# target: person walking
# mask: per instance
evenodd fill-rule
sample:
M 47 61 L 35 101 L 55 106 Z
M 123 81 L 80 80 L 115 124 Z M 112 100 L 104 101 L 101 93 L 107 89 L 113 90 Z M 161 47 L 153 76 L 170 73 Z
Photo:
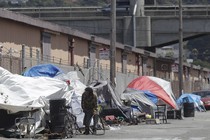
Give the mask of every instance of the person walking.
M 81 106 L 85 115 L 83 121 L 83 125 L 85 125 L 85 130 L 84 134 L 88 135 L 90 130 L 90 125 L 92 117 L 93 117 L 96 112 L 97 114 L 97 98 L 95 94 L 93 93 L 93 89 L 89 87 L 87 87 L 82 95 Z M 97 118 L 93 118 L 94 119 L 93 132 L 94 133 L 96 133 L 95 124 L 95 119 Z

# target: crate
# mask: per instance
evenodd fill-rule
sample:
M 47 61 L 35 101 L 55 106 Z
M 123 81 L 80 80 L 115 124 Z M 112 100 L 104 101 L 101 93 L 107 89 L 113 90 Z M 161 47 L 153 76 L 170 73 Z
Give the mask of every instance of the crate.
M 171 111 L 167 111 L 167 119 L 176 119 L 177 118 L 176 115 L 176 111 L 174 110 L 169 110 Z

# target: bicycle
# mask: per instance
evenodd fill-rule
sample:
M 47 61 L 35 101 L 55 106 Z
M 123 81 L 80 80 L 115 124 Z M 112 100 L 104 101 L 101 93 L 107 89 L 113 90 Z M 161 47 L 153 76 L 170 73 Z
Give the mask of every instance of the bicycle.
M 99 114 L 100 113 L 95 113 L 97 114 L 94 114 L 92 118 L 93 118 L 93 125 L 90 126 L 90 133 L 94 135 L 104 135 L 105 133 L 105 122 L 101 117 Z M 94 133 L 94 126 L 95 124 L 95 129 L 96 129 Z
M 67 113 L 65 117 L 64 118 L 65 130 L 65 134 L 66 138 L 71 138 L 73 137 L 77 134 L 82 133 L 82 132 L 77 123 L 76 116 L 73 114 L 67 111 Z M 72 108 L 69 106 L 64 107 L 67 109 Z

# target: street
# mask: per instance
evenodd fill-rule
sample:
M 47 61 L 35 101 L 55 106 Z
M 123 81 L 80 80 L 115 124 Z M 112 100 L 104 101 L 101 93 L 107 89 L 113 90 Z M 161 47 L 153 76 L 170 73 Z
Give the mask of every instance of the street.
M 195 113 L 195 117 L 185 117 L 183 120 L 171 119 L 168 120 L 168 124 L 143 124 L 127 126 L 120 126 L 118 129 L 120 130 L 107 130 L 105 134 L 105 135 L 98 136 L 92 135 L 78 135 L 74 138 L 71 139 L 128 139 L 149 140 L 210 140 L 210 132 L 209 134 L 210 126 L 210 111 L 206 111 L 208 112 L 197 112 Z
M 73 138 L 68 139 L 68 140 L 91 139 L 123 139 L 154 140 L 210 140 L 210 132 L 209 134 L 210 126 L 210 111 L 206 111 L 208 112 L 195 112 L 195 117 L 186 117 L 182 120 L 174 119 L 168 119 L 168 124 L 146 124 L 144 123 L 136 125 L 124 126 L 116 127 L 111 129 L 116 129 L 114 130 L 106 130 L 106 131 L 105 135 L 77 135 Z M 0 140 L 6 140 L 7 138 L 0 137 Z M 16 140 L 12 138 L 11 138 L 10 140 Z M 44 138 L 40 138 L 38 139 L 42 139 Z

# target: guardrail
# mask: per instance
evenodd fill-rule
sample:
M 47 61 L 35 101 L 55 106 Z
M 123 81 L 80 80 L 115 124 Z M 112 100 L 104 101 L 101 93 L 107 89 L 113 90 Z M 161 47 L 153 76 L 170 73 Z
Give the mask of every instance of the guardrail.
M 4 8 L 7 10 L 12 11 L 18 13 L 24 14 L 35 18 L 47 19 L 53 17 L 51 18 L 64 19 L 68 19 L 72 17 L 110 17 L 110 11 L 103 11 L 103 8 L 101 7 L 30 7 L 26 8 Z M 117 15 L 120 16 L 127 16 L 129 15 L 129 11 L 117 11 Z
M 91 7 L 38 7 L 18 8 L 4 8 L 7 10 L 24 14 L 31 16 L 32 15 L 37 14 L 39 15 L 35 17 L 48 17 L 53 15 L 53 17 L 60 16 L 61 16 L 62 13 L 65 17 L 65 15 L 69 17 L 74 17 L 75 14 L 78 18 L 79 14 L 82 18 L 83 13 L 86 17 L 87 15 L 94 16 L 109 16 L 110 13 L 104 12 L 102 7 L 93 6 Z M 144 7 L 145 15 L 148 16 L 178 16 L 179 14 L 179 6 L 177 5 L 145 5 Z M 183 16 L 209 16 L 210 14 L 210 5 L 206 4 L 207 5 L 184 5 L 182 6 L 183 10 Z M 128 15 L 128 11 L 124 12 L 121 11 L 121 13 L 116 13 L 120 16 L 126 16 Z
M 30 7 L 14 8 L 5 8 L 5 9 L 13 11 L 19 11 L 17 12 L 24 11 L 22 12 L 26 11 L 24 12 L 29 11 L 35 11 L 33 12 L 38 11 L 56 11 L 54 10 L 59 11 L 96 11 L 96 10 L 101 8 L 102 7 L 95 6 L 92 6 L 88 7 Z
M 179 14 L 179 6 L 177 5 L 153 5 L 151 6 L 146 6 L 144 7 L 145 15 L 148 16 L 178 16 Z M 183 8 L 182 11 L 183 16 L 209 16 L 210 14 L 210 5 L 183 5 L 182 8 Z

